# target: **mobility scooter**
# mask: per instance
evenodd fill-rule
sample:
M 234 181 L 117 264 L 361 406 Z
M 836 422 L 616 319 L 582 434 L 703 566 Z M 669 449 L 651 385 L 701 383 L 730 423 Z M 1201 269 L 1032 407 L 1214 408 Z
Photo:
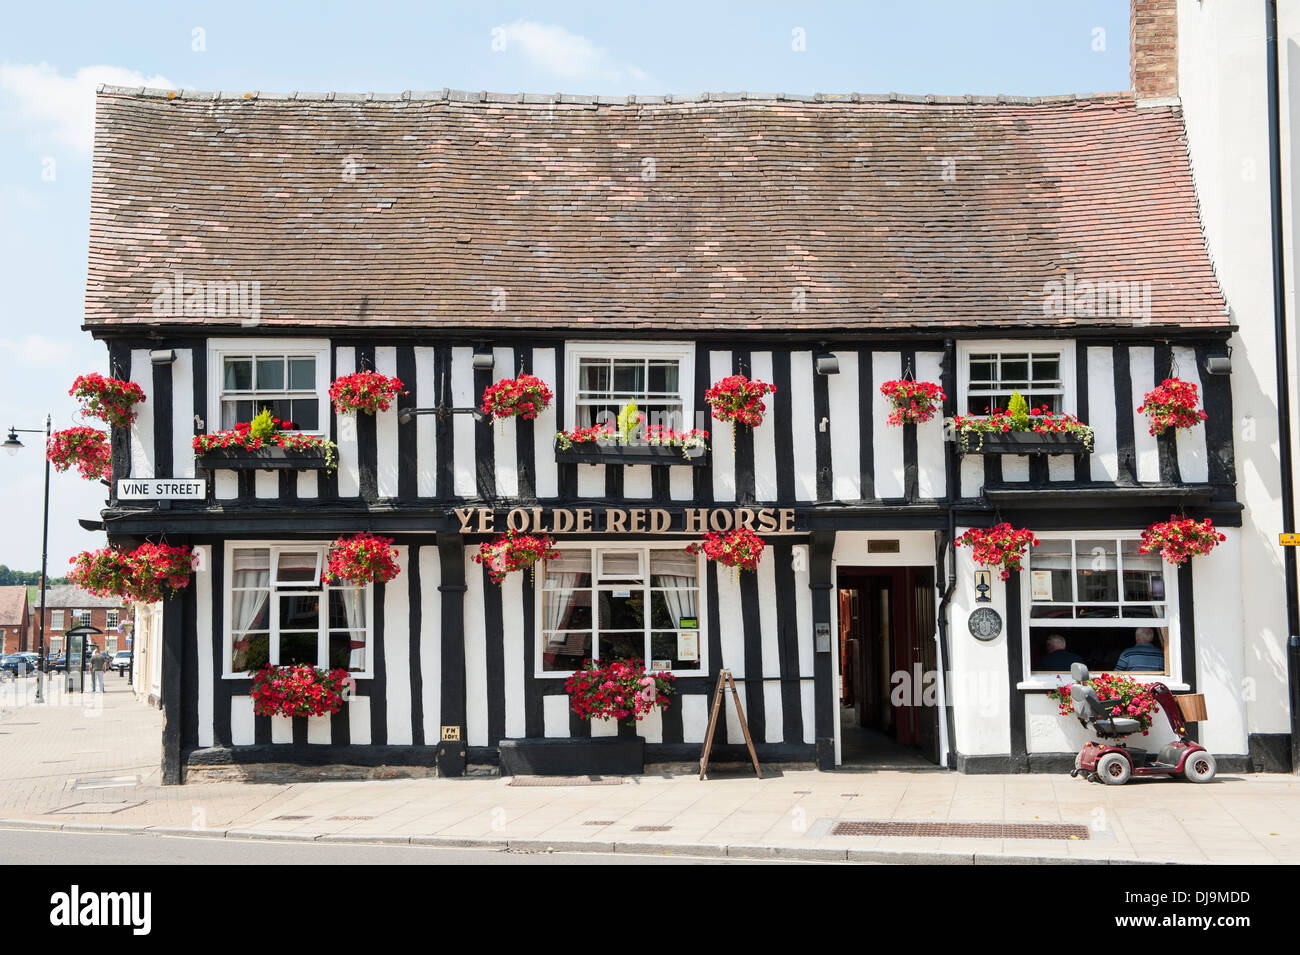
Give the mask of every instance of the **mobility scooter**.
M 1091 725 L 1103 742 L 1088 741 L 1076 759 L 1072 777 L 1083 774 L 1088 781 L 1100 780 L 1109 785 L 1122 785 L 1133 777 L 1162 776 L 1181 776 L 1192 782 L 1208 782 L 1216 775 L 1215 757 L 1201 745 L 1186 738 L 1186 722 L 1176 699 L 1166 685 L 1157 682 L 1150 686 L 1150 693 L 1166 716 L 1177 738 L 1154 753 L 1124 745 L 1122 738 L 1138 731 L 1141 725 L 1135 719 L 1111 715 L 1110 708 L 1114 702 L 1100 700 L 1095 690 L 1086 685 L 1090 675 L 1086 665 L 1075 662 L 1071 667 L 1072 684 L 1070 690 L 1073 711 L 1083 726 Z M 1105 743 L 1105 739 L 1115 739 L 1116 743 Z

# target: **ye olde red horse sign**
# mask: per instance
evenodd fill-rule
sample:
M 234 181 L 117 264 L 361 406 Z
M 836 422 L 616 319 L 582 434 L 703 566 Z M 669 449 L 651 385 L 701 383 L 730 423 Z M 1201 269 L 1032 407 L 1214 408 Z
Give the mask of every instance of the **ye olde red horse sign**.
M 724 531 L 742 527 L 766 534 L 796 533 L 795 510 L 790 508 L 684 508 L 671 510 L 662 508 L 608 508 L 598 512 L 590 508 L 551 508 L 534 507 L 503 510 L 489 508 L 454 508 L 462 534 L 490 534 L 508 530 L 520 532 L 562 534 L 566 533 L 701 534 L 710 531 Z

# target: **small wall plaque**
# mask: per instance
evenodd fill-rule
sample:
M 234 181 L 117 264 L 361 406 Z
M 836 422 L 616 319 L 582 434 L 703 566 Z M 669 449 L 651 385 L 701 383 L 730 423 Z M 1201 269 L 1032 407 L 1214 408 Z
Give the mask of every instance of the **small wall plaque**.
M 459 741 L 461 738 L 461 731 L 459 726 L 441 726 L 441 741 Z
M 972 636 L 981 641 L 990 641 L 997 638 L 1002 632 L 1003 622 L 1001 616 L 996 610 L 986 607 L 982 607 L 973 611 L 968 618 L 968 629 Z

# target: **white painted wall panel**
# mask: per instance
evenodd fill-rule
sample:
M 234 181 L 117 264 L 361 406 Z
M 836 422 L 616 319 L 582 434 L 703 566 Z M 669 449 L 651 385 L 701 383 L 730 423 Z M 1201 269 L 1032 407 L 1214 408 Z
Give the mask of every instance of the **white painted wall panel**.
M 814 655 L 812 625 L 811 592 L 809 588 L 809 559 L 808 548 L 804 545 L 796 545 L 805 552 L 802 561 L 796 562 L 794 577 L 798 642 L 799 675 L 812 677 L 814 671 Z M 800 683 L 802 717 L 804 742 L 814 743 L 814 709 L 813 684 L 810 680 Z
M 418 549 L 421 602 L 421 616 L 419 662 L 421 675 L 421 690 L 424 736 L 427 746 L 440 740 L 441 708 L 442 594 L 437 590 L 441 583 L 440 555 L 436 546 L 427 546 Z M 458 593 L 453 598 L 459 599 Z
M 454 451 L 453 456 L 454 494 L 461 497 L 474 498 L 478 497 L 476 472 L 475 422 L 470 414 L 453 415 L 452 422 Z M 473 351 L 470 347 L 452 348 L 451 397 L 452 407 L 477 407 L 480 398 L 474 392 L 472 361 Z
M 550 408 L 540 414 L 534 422 L 535 485 L 537 496 L 542 499 L 553 498 L 558 495 L 558 470 L 554 455 L 554 435 L 558 430 L 557 405 L 561 397 L 557 392 Z M 556 349 L 540 349 L 534 349 L 532 374 L 541 379 L 555 392 L 556 388 Z
M 383 649 L 387 678 L 385 691 L 388 743 L 392 745 L 408 745 L 413 743 L 410 688 L 410 610 L 409 591 L 410 547 L 398 544 L 394 546 L 399 575 L 384 586 L 384 616 Z
M 293 723 L 292 718 L 281 716 L 272 716 L 270 720 L 271 732 L 271 740 L 273 744 L 291 744 L 293 740 Z
M 251 696 L 232 696 L 230 702 L 231 732 L 231 739 L 232 745 L 253 745 L 255 741 L 253 702 Z
M 811 501 L 816 499 L 816 445 L 817 423 L 814 409 L 812 352 L 796 351 L 790 354 L 791 374 L 791 408 L 792 420 L 787 426 L 792 429 L 795 472 L 795 497 L 797 501 Z
M 130 380 L 139 386 L 144 393 L 145 401 L 135 404 L 136 418 L 130 429 L 131 459 L 131 477 L 143 478 L 166 477 L 171 475 L 155 475 L 154 423 L 154 410 L 156 406 L 156 396 L 153 386 L 153 371 L 148 349 L 134 349 L 131 353 L 131 369 Z
M 465 556 L 466 591 L 464 595 L 464 621 L 467 713 L 466 717 L 466 740 L 469 746 L 488 746 L 488 703 L 486 641 L 484 610 L 484 581 L 482 567 L 471 559 L 477 549 L 468 547 Z
M 1149 433 L 1149 423 L 1145 414 L 1139 414 L 1135 409 L 1143 403 L 1144 395 L 1155 387 L 1156 373 L 1153 347 L 1131 347 L 1129 351 L 1132 392 L 1130 406 L 1134 422 L 1134 435 L 1138 482 L 1159 482 L 1160 476 L 1158 447 L 1156 437 Z
M 277 499 L 279 495 L 279 471 L 260 470 L 255 472 L 254 482 L 255 497 L 259 499 Z
M 332 717 L 327 715 L 319 717 L 309 717 L 307 727 L 308 731 L 307 735 L 309 744 L 318 745 L 328 745 L 332 743 Z
M 1176 445 L 1179 473 L 1184 483 L 1203 483 L 1209 481 L 1208 466 L 1208 456 L 1205 425 L 1204 424 L 1189 430 L 1180 429 L 1176 433 Z M 1172 351 L 1177 365 L 1178 377 L 1197 386 L 1202 408 L 1204 406 L 1204 389 L 1194 349 L 1177 345 Z
M 214 493 L 217 500 L 230 500 L 238 497 L 238 476 L 236 472 L 228 469 L 219 469 L 214 472 Z
M 157 475 L 163 477 L 193 478 L 195 474 L 193 445 L 194 415 L 193 349 L 179 347 L 176 351 L 176 360 L 171 367 L 172 371 L 172 448 L 173 467 L 171 475 Z
M 1028 482 L 1030 474 L 1030 464 L 1028 455 L 1001 455 L 1003 481 L 1009 482 Z
M 763 683 L 763 696 L 765 712 L 765 740 L 770 743 L 779 743 L 784 742 L 783 724 L 783 702 L 781 692 L 781 685 L 777 680 Z
M 683 727 L 683 742 L 688 743 L 703 743 L 707 730 L 711 697 L 703 694 L 683 694 L 681 700 Z
M 900 498 L 905 494 L 904 472 L 903 429 L 885 424 L 892 409 L 891 403 L 880 392 L 879 388 L 884 382 L 901 378 L 902 374 L 901 354 L 897 352 L 874 352 L 872 356 L 873 393 L 870 413 L 874 424 L 873 443 L 874 476 L 876 497 L 885 499 Z
M 1048 472 L 1050 481 L 1068 481 L 1073 480 L 1075 472 L 1073 456 L 1065 455 L 1048 455 Z
M 777 483 L 775 457 L 775 435 L 782 426 L 776 412 L 774 396 L 769 395 L 766 402 L 768 407 L 764 425 L 754 430 L 754 467 L 756 500 L 762 502 L 777 500 Z M 772 352 L 754 352 L 751 356 L 753 378 L 771 383 L 774 375 Z
M 653 495 L 651 465 L 630 465 L 624 467 L 624 497 L 631 499 L 650 499 Z
M 498 496 L 517 497 L 519 489 L 517 432 L 518 424 L 514 417 L 493 422 L 494 457 L 496 489 Z M 493 349 L 494 365 L 493 382 L 517 375 L 513 348 L 498 347 Z M 481 394 L 476 399 L 476 405 L 481 404 Z
M 508 574 L 502 586 L 503 658 L 505 700 L 505 733 L 507 737 L 521 738 L 526 736 L 524 703 L 525 693 L 525 668 L 531 672 L 532 661 L 525 660 L 524 637 L 523 602 L 524 574 Z
M 543 697 L 543 717 L 544 735 L 548 738 L 567 738 L 569 734 L 569 699 L 567 695 L 551 695 Z
M 710 419 L 712 427 L 711 437 L 713 488 L 715 502 L 728 502 L 736 500 L 735 456 L 733 444 L 733 424 Z M 732 355 L 730 351 L 710 351 L 709 356 L 710 365 L 709 378 L 712 384 L 732 374 Z M 738 432 L 745 425 L 734 425 Z M 707 410 L 707 404 L 700 395 L 701 402 Z
M 436 417 L 432 415 L 416 416 L 417 494 L 422 497 L 436 497 L 437 452 L 436 443 Z M 436 348 L 420 346 L 414 348 L 414 358 L 416 369 L 415 389 L 417 407 L 430 408 L 438 405 L 435 381 Z
M 380 498 L 395 498 L 399 495 L 398 474 L 399 470 L 398 433 L 398 413 L 403 401 L 400 393 L 388 410 L 376 413 L 377 493 Z M 391 346 L 382 346 L 375 349 L 375 371 L 390 377 L 397 377 L 397 349 Z
M 694 498 L 694 468 L 682 466 L 669 466 L 669 488 L 671 501 L 688 501 Z
M 371 702 L 369 696 L 358 696 L 345 703 L 349 726 L 349 737 L 351 745 L 369 745 L 372 739 L 371 724 Z
M 946 458 L 948 449 L 944 440 L 944 417 L 941 409 L 932 420 L 917 425 L 918 478 L 918 490 L 920 498 L 935 499 L 946 496 Z M 916 379 L 941 384 L 943 352 L 919 352 L 916 357 Z
M 213 687 L 215 663 L 212 646 L 212 590 L 213 584 L 212 561 L 212 548 L 209 544 L 194 547 L 200 569 L 194 574 L 195 597 L 197 614 L 195 623 L 196 655 L 198 675 L 197 705 L 198 715 L 198 746 L 203 747 L 212 746 L 214 741 L 214 696 Z
M 828 376 L 829 410 L 833 499 L 840 501 L 854 501 L 862 499 L 860 455 L 861 410 L 859 406 L 859 363 L 856 351 L 835 352 L 839 360 L 839 374 Z
M 605 465 L 592 465 L 583 463 L 577 465 L 577 493 L 579 497 L 592 498 L 605 498 Z
M 961 455 L 959 467 L 960 483 L 960 495 L 965 498 L 978 497 L 983 486 L 984 476 L 983 456 L 976 454 Z
M 1095 481 L 1114 482 L 1118 477 L 1118 457 L 1116 427 L 1116 395 L 1114 385 L 1114 373 L 1113 350 L 1109 347 L 1088 347 L 1087 352 L 1088 384 L 1088 407 L 1085 411 L 1084 421 L 1094 429 L 1094 451 L 1089 457 L 1091 478 Z
M 359 496 L 359 453 L 356 414 L 336 414 L 331 405 L 329 413 L 335 414 L 338 449 L 337 485 L 339 496 L 345 498 Z M 354 347 L 341 347 L 336 350 L 336 378 L 356 372 L 356 353 Z
M 318 472 L 311 470 L 298 471 L 297 478 L 297 494 L 300 499 L 310 499 L 318 497 Z

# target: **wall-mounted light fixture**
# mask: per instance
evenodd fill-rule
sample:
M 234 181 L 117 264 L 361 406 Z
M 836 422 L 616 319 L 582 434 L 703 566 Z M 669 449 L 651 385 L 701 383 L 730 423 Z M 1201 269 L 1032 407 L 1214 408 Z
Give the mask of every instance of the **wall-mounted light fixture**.
M 1204 369 L 1208 374 L 1215 375 L 1226 375 L 1231 373 L 1231 347 L 1228 347 L 1226 355 L 1217 356 L 1211 355 L 1207 355 L 1203 364 Z
M 177 360 L 177 355 L 175 349 L 157 349 L 149 351 L 151 364 L 158 366 L 172 364 Z
M 408 424 L 417 416 L 434 414 L 440 422 L 446 422 L 455 414 L 470 414 L 476 422 L 484 422 L 488 420 L 487 416 L 478 408 L 451 408 L 441 404 L 434 408 L 407 408 L 399 410 L 398 418 L 399 424 Z
M 491 350 L 483 346 L 479 346 L 475 348 L 472 360 L 472 367 L 474 371 L 492 371 L 494 367 L 494 356 Z
M 815 356 L 814 361 L 816 373 L 820 375 L 829 375 L 838 374 L 840 370 L 838 358 L 836 355 L 829 353 L 820 353 Z

